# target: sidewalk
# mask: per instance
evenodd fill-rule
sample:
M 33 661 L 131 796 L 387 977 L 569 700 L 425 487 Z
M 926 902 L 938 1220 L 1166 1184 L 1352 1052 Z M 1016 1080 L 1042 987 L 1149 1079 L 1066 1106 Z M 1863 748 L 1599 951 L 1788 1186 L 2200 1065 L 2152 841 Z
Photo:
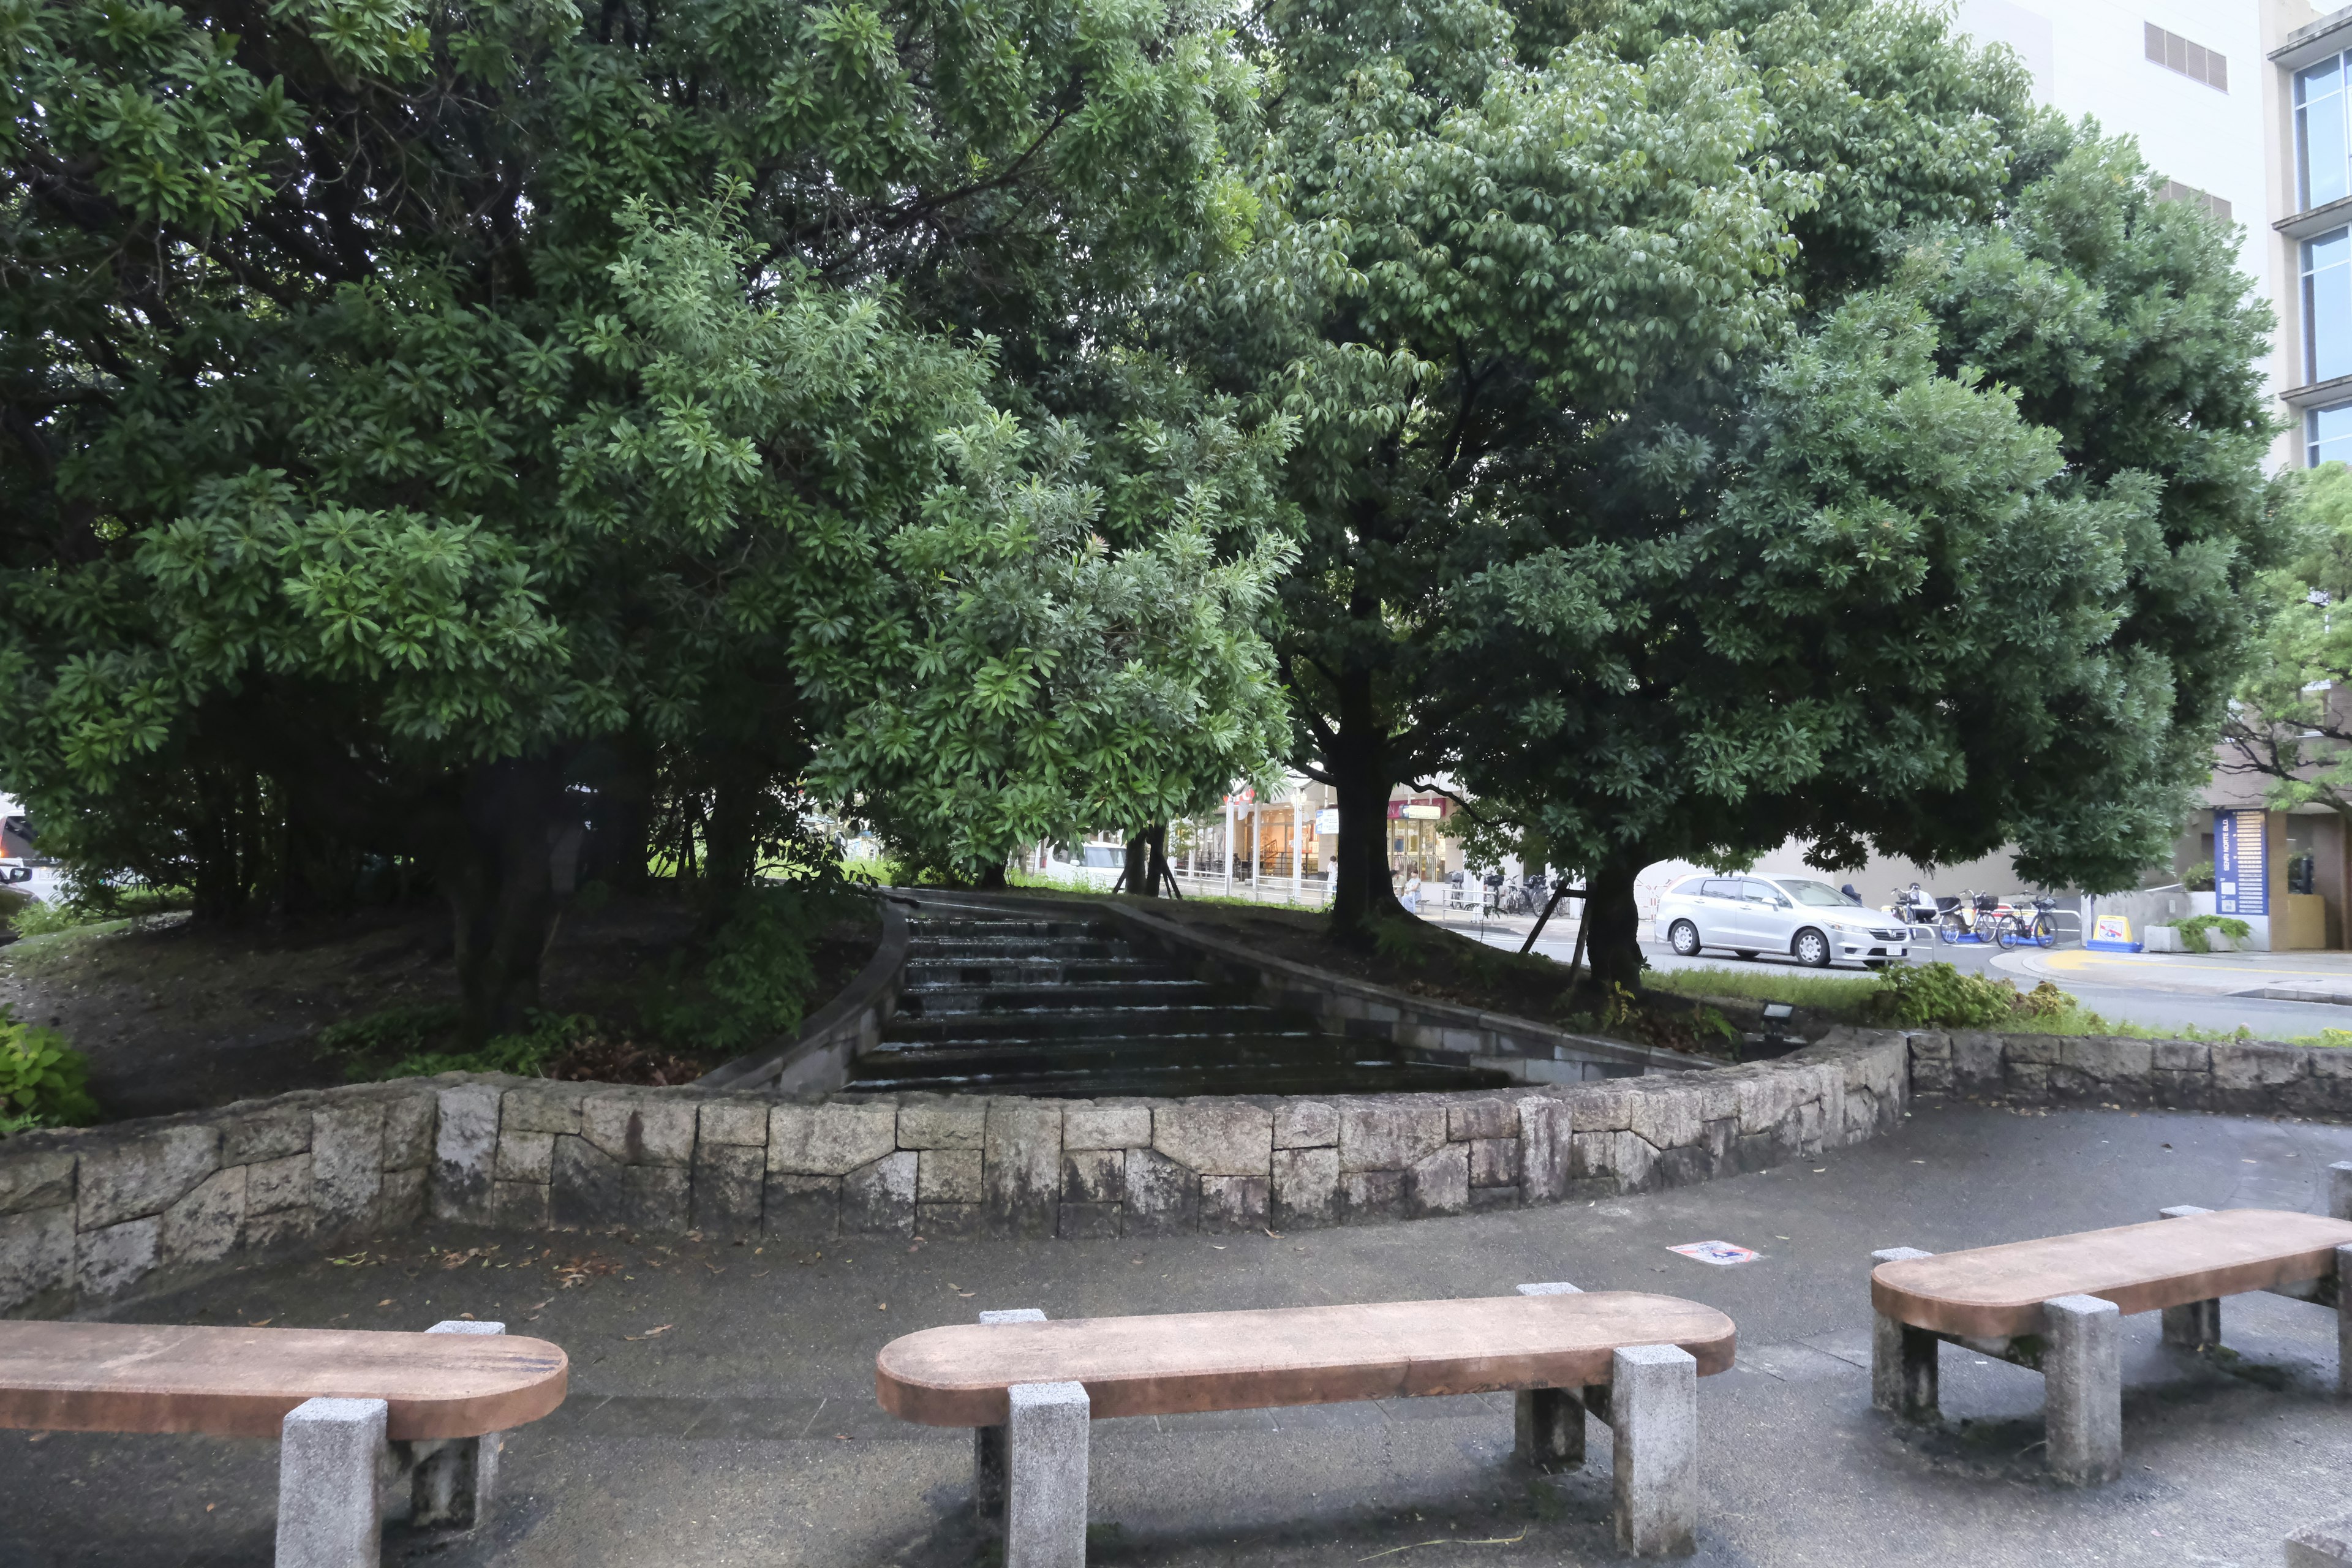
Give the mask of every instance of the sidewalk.
M 2129 953 L 2071 949 L 2050 952 L 2013 952 L 1993 958 L 1994 967 L 2026 976 L 2065 984 L 2098 984 L 2200 995 L 2251 997 L 2282 1001 L 2352 1005 L 2352 952 L 2310 952 L 2214 953 L 2206 955 Z
M 1759 1173 L 1640 1196 L 1299 1233 L 1063 1239 L 761 1237 L 740 1247 L 713 1240 L 426 1230 L 340 1256 L 258 1265 L 105 1314 L 119 1321 L 410 1330 L 464 1311 L 561 1344 L 571 1356 L 571 1395 L 553 1415 L 509 1434 L 492 1526 L 477 1537 L 394 1541 L 385 1568 L 964 1568 L 993 1559 L 971 1516 L 969 1434 L 900 1423 L 876 1405 L 875 1355 L 891 1338 L 997 1308 L 1035 1307 L 1056 1318 L 1502 1294 L 1530 1279 L 1685 1296 L 1727 1311 L 1740 1329 L 1736 1366 L 1698 1384 L 1699 1568 L 1821 1568 L 1834 1563 L 1951 1568 L 2278 1563 L 2280 1536 L 2342 1509 L 2352 1430 L 2335 1394 L 2336 1314 L 2275 1295 L 2233 1296 L 2221 1315 L 2227 1352 L 2201 1355 L 2163 1346 L 2154 1312 L 2123 1320 L 2125 1481 L 2084 1491 L 2051 1483 L 2042 1458 L 2044 1385 L 2035 1373 L 1950 1346 L 1942 1352 L 1943 1426 L 1900 1429 L 1871 1408 L 1869 1248 L 1901 1244 L 1939 1252 L 2146 1218 L 2161 1204 L 2315 1209 L 2331 1161 L 2352 1159 L 2352 1129 L 2241 1117 L 1924 1106 L 1890 1137 Z M 1610 1537 L 1611 1434 L 1595 1425 L 1584 1469 L 1545 1478 L 1514 1464 L 1512 1399 L 1506 1394 L 1095 1421 L 1088 1504 L 1095 1568 L 1549 1568 L 1623 1563 Z M 268 1563 L 278 1491 L 278 1449 L 271 1439 L 0 1431 L 0 1563 L 10 1568 L 219 1568 Z M 1715 1238 L 1755 1248 L 1755 1262 L 1715 1268 L 1665 1249 Z

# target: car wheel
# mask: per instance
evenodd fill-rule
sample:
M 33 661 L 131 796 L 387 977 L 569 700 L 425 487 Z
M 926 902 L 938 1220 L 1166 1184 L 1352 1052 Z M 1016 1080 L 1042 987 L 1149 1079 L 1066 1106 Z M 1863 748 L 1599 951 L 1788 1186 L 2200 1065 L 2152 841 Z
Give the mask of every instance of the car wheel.
M 1754 960 L 1758 955 L 1759 950 L 1746 949 L 1734 949 L 1736 956 L 1743 960 Z
M 1820 968 L 1828 966 L 1832 957 L 1832 948 L 1827 937 L 1816 930 L 1807 929 L 1799 932 L 1792 944 L 1792 951 L 1800 963 L 1809 967 Z
M 1675 953 L 1685 958 L 1697 955 L 1702 948 L 1699 934 L 1691 921 L 1685 920 L 1674 922 L 1669 931 L 1669 942 Z

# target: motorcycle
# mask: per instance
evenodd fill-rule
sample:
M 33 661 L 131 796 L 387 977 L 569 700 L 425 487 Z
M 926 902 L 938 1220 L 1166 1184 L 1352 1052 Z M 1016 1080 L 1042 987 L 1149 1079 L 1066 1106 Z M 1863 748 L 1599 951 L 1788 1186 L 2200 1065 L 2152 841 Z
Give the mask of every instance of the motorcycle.
M 2030 910 L 2003 904 L 1995 912 L 1994 938 L 2003 949 L 2012 948 L 2021 941 L 2030 942 L 2046 950 L 2056 945 L 2057 932 L 2051 911 L 2055 908 L 2055 900 L 2036 897 L 2031 902 Z

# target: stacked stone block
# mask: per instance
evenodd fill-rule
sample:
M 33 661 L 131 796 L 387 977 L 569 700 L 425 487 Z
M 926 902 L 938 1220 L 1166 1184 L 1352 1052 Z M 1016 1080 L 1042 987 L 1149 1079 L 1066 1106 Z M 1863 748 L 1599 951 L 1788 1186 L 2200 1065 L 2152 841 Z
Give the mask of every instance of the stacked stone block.
M 2032 1105 L 2080 1103 L 2259 1114 L 2290 1114 L 2333 1120 L 2352 1119 L 2352 1051 L 2251 1041 L 2188 1042 L 2113 1037 L 1922 1031 L 1908 1036 L 1913 1088 L 1920 1094 Z
M 292 1246 L 408 1228 L 425 1215 L 436 1118 L 435 1096 L 424 1086 L 387 1085 L 299 1093 L 221 1110 L 85 1131 L 30 1133 L 0 1144 L 0 1312 L 24 1313 L 67 1310 L 78 1302 L 105 1300 L 226 1262 Z
M 1003 1235 L 1084 1238 L 1328 1226 L 1513 1207 L 1698 1182 L 1877 1135 L 1899 1121 L 1911 1075 L 1904 1036 L 1843 1034 L 1778 1063 L 1475 1093 L 1321 1098 L 1244 1097 L 1090 1101 L 913 1095 L 792 1103 L 753 1092 L 622 1088 L 467 1075 L 283 1098 L 121 1128 L 29 1135 L 0 1145 L 0 1311 L 43 1311 L 155 1287 L 166 1278 L 284 1245 L 404 1229 L 425 1217 L 530 1232 L 551 1228 L 815 1238 L 841 1235 Z

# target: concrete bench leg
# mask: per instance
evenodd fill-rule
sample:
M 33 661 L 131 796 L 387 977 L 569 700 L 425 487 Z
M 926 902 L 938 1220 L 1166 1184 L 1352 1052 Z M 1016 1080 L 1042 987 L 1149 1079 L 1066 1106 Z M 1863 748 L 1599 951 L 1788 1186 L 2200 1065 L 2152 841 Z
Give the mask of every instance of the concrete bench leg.
M 2352 1246 L 2339 1246 L 2335 1251 L 2337 1293 L 2339 1363 L 2337 1387 L 2339 1397 L 2352 1398 Z
M 1521 1461 L 1546 1470 L 1580 1468 L 1586 1458 L 1583 1390 L 1544 1387 L 1517 1390 L 1515 1398 L 1515 1455 Z M 1579 1294 L 1580 1289 L 1564 1281 L 1517 1285 L 1517 1294 L 1531 1296 Z
M 2048 1345 L 2043 1357 L 2047 1450 L 2053 1474 L 2070 1484 L 2090 1486 L 2114 1481 L 2121 1475 L 2121 1420 L 2120 1311 L 2114 1303 L 2098 1298 L 2079 1295 L 2057 1298 L 2043 1304 Z
M 471 1531 L 486 1519 L 494 1500 L 503 1435 L 493 1433 L 468 1438 L 394 1440 L 390 1443 L 393 1476 L 386 1491 L 386 1520 L 421 1531 Z M 504 1334 L 504 1323 L 456 1320 L 436 1323 L 425 1332 L 446 1334 Z
M 388 1405 L 381 1399 L 312 1398 L 288 1414 L 281 1427 L 280 1479 L 275 1562 L 278 1568 L 380 1568 L 382 1528 L 378 1502 L 378 1460 L 384 1448 Z
M 2340 1162 L 2330 1165 L 2327 1171 L 2328 1188 L 2327 1193 L 2328 1213 L 2331 1217 L 2342 1220 L 2352 1220 L 2352 1162 Z
M 2221 1302 L 2219 1297 L 2161 1309 L 2162 1342 L 2180 1348 L 2200 1349 L 2221 1343 Z M 2199 1216 L 2214 1211 L 2198 1205 L 2178 1205 L 2160 1209 L 2158 1217 L 2169 1219 Z
M 980 1520 L 1001 1524 L 1004 1515 L 1007 1480 L 1006 1429 L 1001 1426 L 974 1428 L 974 1469 L 972 1493 L 975 1513 Z M 982 1311 L 979 1315 L 980 1323 L 1046 1321 L 1045 1314 L 1036 1308 Z
M 1695 1552 L 1696 1515 L 1696 1365 L 1694 1358 L 1675 1345 L 1652 1345 L 1614 1351 L 1610 1404 L 1613 1442 L 1614 1523 L 1618 1547 L 1636 1556 L 1685 1555 Z
M 2285 1539 L 2284 1549 L 2285 1568 L 2345 1568 L 2352 1563 L 2352 1515 L 2320 1522 L 2298 1531 Z
M 1874 1312 L 1872 1367 L 1874 1406 L 1909 1422 L 1932 1422 L 1939 1418 L 1939 1342 L 1933 1333 Z M 1871 1255 L 1874 1265 L 1933 1255 L 1916 1248 L 1897 1247 L 1875 1251 Z
M 1010 1391 L 1005 1568 L 1083 1568 L 1086 1560 L 1090 1401 L 1083 1384 L 1066 1382 L 1013 1385 Z

